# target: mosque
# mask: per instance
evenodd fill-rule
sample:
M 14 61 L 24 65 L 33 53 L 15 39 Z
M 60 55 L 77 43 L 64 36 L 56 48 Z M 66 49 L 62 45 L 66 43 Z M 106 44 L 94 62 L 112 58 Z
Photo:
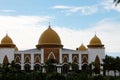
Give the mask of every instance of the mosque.
M 51 28 L 51 26 L 49 26 L 41 35 L 36 46 L 36 48 L 32 49 L 22 50 L 18 50 L 17 46 L 15 45 L 13 41 L 9 36 L 8 34 L 1 40 L 0 47 L 0 64 L 7 64 L 14 60 L 16 64 L 17 64 L 19 69 L 24 70 L 40 70 L 42 72 L 46 72 L 46 66 L 45 68 L 47 62 L 53 62 L 55 67 L 54 71 L 60 72 L 70 70 L 72 70 L 71 66 L 70 68 L 69 68 L 65 66 L 67 64 L 74 63 L 78 65 L 78 70 L 80 70 L 84 69 L 85 66 L 91 64 L 89 63 L 96 62 L 101 64 L 104 62 L 102 61 L 105 57 L 105 50 L 104 46 L 101 41 L 97 36 L 98 35 L 94 35 L 93 39 L 92 37 L 89 43 L 86 48 L 82 43 L 76 50 L 68 49 L 64 48 L 60 38 L 56 31 Z M 54 68 L 53 66 L 52 68 Z

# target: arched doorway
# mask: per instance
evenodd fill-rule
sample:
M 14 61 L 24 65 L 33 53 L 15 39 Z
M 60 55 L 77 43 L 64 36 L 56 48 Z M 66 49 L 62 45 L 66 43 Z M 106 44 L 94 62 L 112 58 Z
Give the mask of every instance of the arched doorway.
M 6 54 L 3 60 L 3 64 L 7 65 L 9 62 L 7 55 Z
M 28 64 L 25 64 L 24 66 L 24 70 L 27 72 L 29 72 L 31 68 L 32 67 Z
M 94 65 L 94 69 L 93 70 L 95 74 L 100 74 L 100 60 L 98 54 L 95 59 Z
M 42 66 L 39 65 L 41 64 L 35 64 L 34 66 L 34 70 L 37 71 L 43 72 L 42 71 Z
M 64 64 L 61 69 L 62 73 L 68 73 L 69 72 L 69 68 L 70 68 L 69 64 Z
M 89 69 L 89 68 L 88 64 L 83 64 L 82 67 L 82 71 L 88 71 Z
M 21 65 L 19 64 L 15 64 L 15 66 L 17 70 L 21 70 Z
M 78 72 L 79 68 L 79 65 L 76 63 L 72 63 L 72 71 L 74 72 Z
M 48 59 L 46 63 L 45 69 L 46 67 L 46 72 L 57 72 L 57 66 L 56 66 L 58 62 L 54 59 Z

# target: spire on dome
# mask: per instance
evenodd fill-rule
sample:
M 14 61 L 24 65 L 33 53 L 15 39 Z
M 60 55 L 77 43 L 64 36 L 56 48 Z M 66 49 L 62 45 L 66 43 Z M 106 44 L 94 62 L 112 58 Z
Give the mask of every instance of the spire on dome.
M 51 28 L 50 21 L 49 23 L 49 28 Z

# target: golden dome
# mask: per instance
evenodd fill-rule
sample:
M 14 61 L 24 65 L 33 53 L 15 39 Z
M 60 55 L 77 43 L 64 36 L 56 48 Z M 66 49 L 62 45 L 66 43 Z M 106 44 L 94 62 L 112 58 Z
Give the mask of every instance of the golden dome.
M 1 47 L 14 48 L 15 48 L 15 45 L 10 37 L 6 34 L 5 38 L 4 36 L 3 39 L 1 41 L 0 47 Z
M 90 45 L 102 45 L 102 43 L 100 39 L 95 35 L 90 41 Z
M 104 48 L 104 46 L 99 38 L 95 35 L 90 41 L 89 45 L 86 45 L 90 48 Z
M 78 51 L 82 51 L 87 50 L 87 49 L 82 43 L 81 45 L 78 49 Z
M 1 44 L 13 44 L 13 42 L 11 38 L 6 34 L 6 36 L 1 40 Z
M 58 35 L 49 25 L 49 28 L 43 32 L 40 38 L 39 39 L 37 47 L 46 46 L 50 45 L 57 46 L 62 46 L 61 43 L 60 37 Z

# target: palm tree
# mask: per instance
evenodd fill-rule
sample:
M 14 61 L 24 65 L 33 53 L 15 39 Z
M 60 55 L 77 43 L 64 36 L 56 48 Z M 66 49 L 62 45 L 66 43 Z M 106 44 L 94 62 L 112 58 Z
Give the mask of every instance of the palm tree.
M 115 5 L 118 6 L 116 5 L 120 3 L 120 0 L 114 0 Z

